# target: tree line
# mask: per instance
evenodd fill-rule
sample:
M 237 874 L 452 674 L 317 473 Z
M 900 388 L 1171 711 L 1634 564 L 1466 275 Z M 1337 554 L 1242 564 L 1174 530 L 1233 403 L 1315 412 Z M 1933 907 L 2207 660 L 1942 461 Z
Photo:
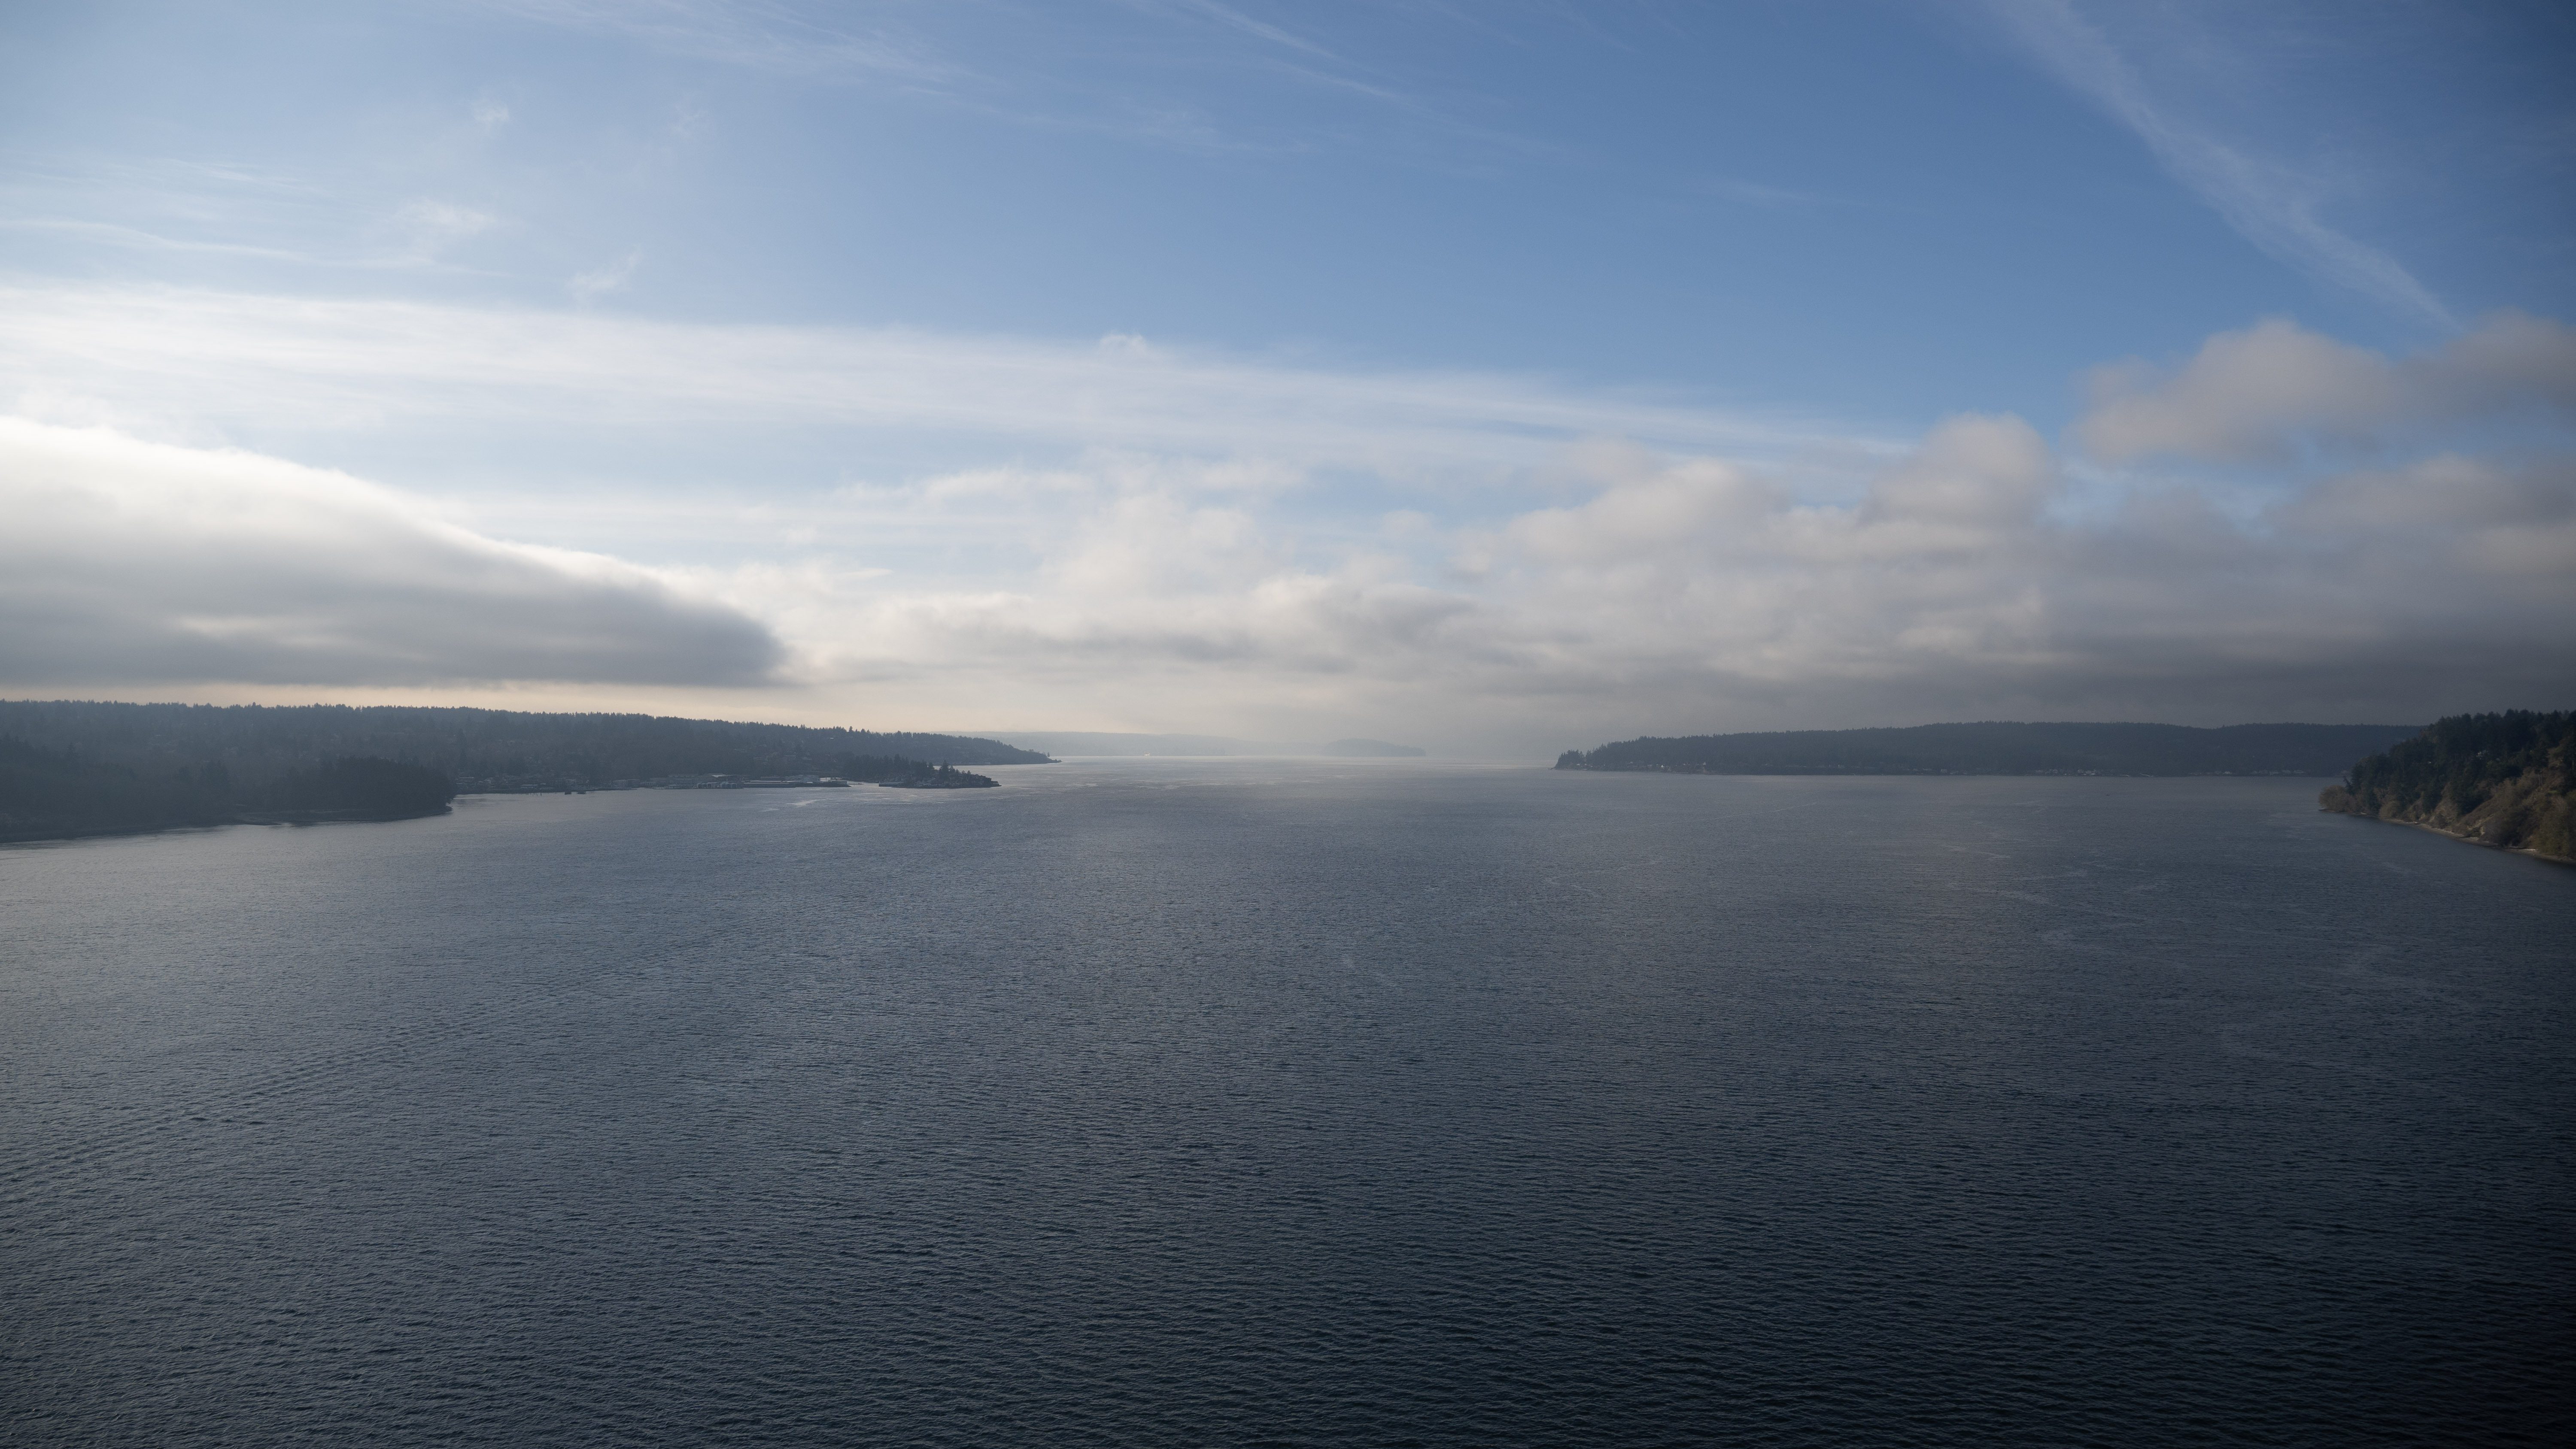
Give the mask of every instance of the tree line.
M 2358 762 L 2319 797 L 2322 808 L 2348 814 L 2428 826 L 2506 848 L 2527 850 L 2561 859 L 2576 858 L 2576 711 L 2547 712 L 2517 711 L 2445 717 L 2413 737 Z
M 979 788 L 999 785 L 991 777 L 960 771 L 947 762 L 930 762 L 896 756 L 870 755 L 845 756 L 830 773 L 853 783 L 935 786 L 945 788 Z
M 77 748 L 86 758 L 124 764 L 158 777 L 215 760 L 239 778 L 267 779 L 291 769 L 312 770 L 330 759 L 371 757 L 419 765 L 461 780 L 538 777 L 585 786 L 686 775 L 766 776 L 839 773 L 850 759 L 897 759 L 968 766 L 1050 762 L 1048 756 L 984 739 L 933 734 L 808 727 L 607 713 L 547 713 L 464 708 L 385 706 L 206 706 L 68 701 L 0 701 L 0 733 L 51 749 Z
M 1646 737 L 1560 755 L 1557 769 L 1763 775 L 1835 774 L 2118 775 L 2147 776 L 2238 775 L 2335 776 L 2355 759 L 2418 733 L 2415 726 L 2266 724 L 2203 728 L 2163 724 L 1983 722 L 1872 729 L 1764 732 L 1673 738 Z
M 247 818 L 398 818 L 443 812 L 455 793 L 452 780 L 434 769 L 379 758 L 338 757 L 253 780 L 240 780 L 222 763 L 210 760 L 162 771 L 91 757 L 76 747 L 52 748 L 19 738 L 0 735 L 0 839 L 25 840 L 230 823 Z

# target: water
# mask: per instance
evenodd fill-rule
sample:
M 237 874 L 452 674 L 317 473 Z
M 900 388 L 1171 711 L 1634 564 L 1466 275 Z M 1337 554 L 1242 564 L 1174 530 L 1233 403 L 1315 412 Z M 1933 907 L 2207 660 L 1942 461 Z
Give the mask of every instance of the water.
M 2312 810 L 2315 782 L 1673 778 L 1355 762 L 1142 760 L 1003 770 L 999 792 L 662 793 L 468 800 L 449 818 L 382 826 L 252 828 L 0 851 L 0 1428 L 9 1443 L 1449 1444 L 2295 1444 L 2568 1442 L 2576 1361 L 2574 871 Z

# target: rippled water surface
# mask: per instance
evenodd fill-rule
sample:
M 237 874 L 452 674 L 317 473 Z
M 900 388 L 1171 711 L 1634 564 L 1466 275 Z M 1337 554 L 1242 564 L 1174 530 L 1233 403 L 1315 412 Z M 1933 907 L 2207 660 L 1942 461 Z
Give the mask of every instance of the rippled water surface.
M 2576 1372 L 2576 872 L 2312 809 L 2316 782 L 1685 778 L 1312 761 L 1120 761 L 1003 770 L 1001 791 L 690 792 L 466 800 L 450 818 L 377 826 L 252 828 L 0 850 L 0 1430 L 9 1443 L 1456 1444 L 2565 1444 Z

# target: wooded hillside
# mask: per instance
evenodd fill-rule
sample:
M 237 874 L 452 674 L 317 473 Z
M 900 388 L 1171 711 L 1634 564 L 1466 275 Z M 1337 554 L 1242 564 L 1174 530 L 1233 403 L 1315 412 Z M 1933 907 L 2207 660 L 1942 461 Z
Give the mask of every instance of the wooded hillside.
M 1557 769 L 1726 774 L 2218 775 L 2339 775 L 2357 759 L 2418 733 L 2416 726 L 2268 724 L 2199 728 L 2163 724 L 1986 722 L 1853 730 L 1745 733 L 1677 738 L 1648 737 L 1561 755 Z
M 2465 838 L 2564 860 L 2576 860 L 2576 712 L 2510 712 L 2442 718 L 2413 738 L 2354 764 L 2341 783 L 2322 792 L 2319 803 L 2326 810 L 2430 827 Z

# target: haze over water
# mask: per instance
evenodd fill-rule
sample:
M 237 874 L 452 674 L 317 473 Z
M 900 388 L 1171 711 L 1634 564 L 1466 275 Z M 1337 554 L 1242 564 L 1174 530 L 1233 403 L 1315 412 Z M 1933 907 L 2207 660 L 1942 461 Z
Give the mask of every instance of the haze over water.
M 11 1443 L 1460 1444 L 2549 1443 L 2571 1426 L 2576 872 L 2313 809 L 2317 781 L 1609 777 L 1390 762 L 1126 760 L 996 770 L 1001 791 L 693 792 L 464 800 L 450 817 L 379 826 L 226 830 L 0 850 L 0 1397 Z

